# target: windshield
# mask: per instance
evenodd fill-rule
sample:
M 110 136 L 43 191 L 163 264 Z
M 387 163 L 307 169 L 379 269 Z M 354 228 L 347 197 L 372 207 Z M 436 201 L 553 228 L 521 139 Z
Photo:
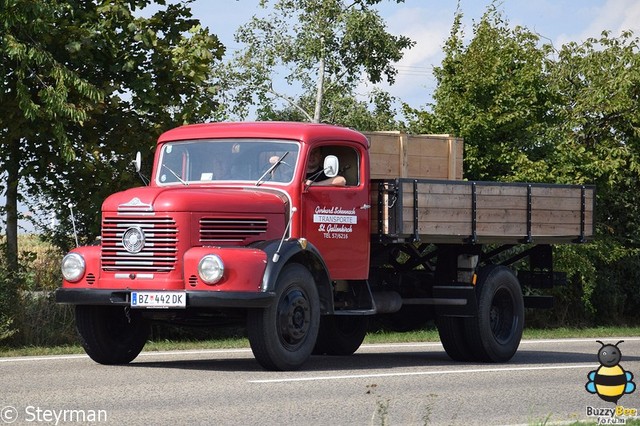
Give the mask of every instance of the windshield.
M 231 140 L 211 140 L 183 141 L 166 143 L 162 146 L 155 179 L 158 185 L 201 183 L 207 183 L 217 181 L 250 181 L 255 184 L 260 178 L 262 182 L 271 182 L 288 183 L 292 180 L 299 153 L 299 144 L 291 141 L 282 141 L 247 139 L 235 139 Z M 269 173 L 265 174 L 286 153 L 285 158 L 275 167 Z

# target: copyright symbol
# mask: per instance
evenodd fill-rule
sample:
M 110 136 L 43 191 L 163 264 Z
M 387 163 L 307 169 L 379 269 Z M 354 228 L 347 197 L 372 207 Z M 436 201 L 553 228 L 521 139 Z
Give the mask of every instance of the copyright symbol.
M 1 409 L 0 410 L 0 419 L 5 423 L 9 424 L 15 422 L 18 418 L 18 411 L 15 407 L 11 406 L 6 406 Z

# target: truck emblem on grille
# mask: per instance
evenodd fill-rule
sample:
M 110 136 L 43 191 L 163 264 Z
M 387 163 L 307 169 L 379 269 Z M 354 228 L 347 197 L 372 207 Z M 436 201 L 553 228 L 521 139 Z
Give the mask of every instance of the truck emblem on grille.
M 144 248 L 145 242 L 145 235 L 143 231 L 140 227 L 135 226 L 133 227 L 129 227 L 124 233 L 122 239 L 122 243 L 127 252 L 132 253 L 138 253 Z
M 136 210 L 149 211 L 153 211 L 153 208 L 151 204 L 147 204 L 141 201 L 138 197 L 134 197 L 129 202 L 118 205 L 118 210 Z

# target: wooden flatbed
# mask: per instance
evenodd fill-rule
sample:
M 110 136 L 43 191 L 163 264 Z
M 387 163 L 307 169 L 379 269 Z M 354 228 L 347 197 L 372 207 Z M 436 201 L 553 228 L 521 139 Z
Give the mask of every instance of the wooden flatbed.
M 428 243 L 475 244 L 517 244 L 521 243 L 548 244 L 578 242 L 586 242 L 594 236 L 594 224 L 595 186 L 527 183 L 506 183 L 424 179 L 399 178 L 395 179 L 372 179 L 371 184 L 372 213 L 371 228 L 372 240 L 380 242 L 402 242 L 419 241 Z

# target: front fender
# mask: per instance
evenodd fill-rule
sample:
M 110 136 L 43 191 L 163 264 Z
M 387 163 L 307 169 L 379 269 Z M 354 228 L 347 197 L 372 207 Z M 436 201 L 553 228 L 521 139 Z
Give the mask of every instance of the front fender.
M 264 251 L 255 248 L 233 247 L 194 247 L 185 252 L 183 260 L 184 266 L 185 289 L 226 292 L 255 292 L 260 291 L 261 276 L 265 274 L 266 256 Z M 225 266 L 224 276 L 220 281 L 212 285 L 205 284 L 199 276 L 198 265 L 201 259 L 208 254 L 214 254 L 220 256 Z
M 320 253 L 314 245 L 306 241 L 297 239 L 283 241 L 279 251 L 280 240 L 266 241 L 258 243 L 251 246 L 263 250 L 267 255 L 267 263 L 263 277 L 261 291 L 271 292 L 275 291 L 276 283 L 282 269 L 289 263 L 295 262 L 304 266 L 310 271 L 314 278 L 319 293 L 321 309 L 321 314 L 331 314 L 334 312 L 333 301 L 333 293 L 330 278 L 327 267 Z

